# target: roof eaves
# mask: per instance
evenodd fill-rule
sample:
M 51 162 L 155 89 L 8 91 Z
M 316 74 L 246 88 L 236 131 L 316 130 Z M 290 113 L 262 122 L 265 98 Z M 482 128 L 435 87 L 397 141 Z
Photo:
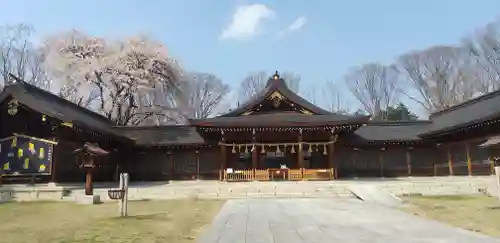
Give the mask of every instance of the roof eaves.
M 428 117 L 431 119 L 435 117 L 445 113 L 452 112 L 459 109 L 476 103 L 481 101 L 490 99 L 500 95 L 500 90 L 496 90 L 496 91 L 491 92 L 463 102 L 447 108 L 439 111 L 434 112 Z
M 455 125 L 453 126 L 442 128 L 443 129 L 432 130 L 421 133 L 418 134 L 419 137 L 430 137 L 438 135 L 444 133 L 459 129 L 476 123 L 480 123 L 488 120 L 496 118 L 500 116 L 500 112 L 497 112 L 489 116 L 474 120 L 464 123 Z

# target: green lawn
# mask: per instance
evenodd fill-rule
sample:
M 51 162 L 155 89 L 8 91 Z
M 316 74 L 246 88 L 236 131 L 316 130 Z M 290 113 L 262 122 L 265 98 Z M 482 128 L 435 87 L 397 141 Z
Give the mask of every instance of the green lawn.
M 437 220 L 453 226 L 460 227 L 469 230 L 479 232 L 496 237 L 500 237 L 500 202 L 497 198 L 484 196 L 420 196 L 416 197 L 405 197 L 404 200 L 410 204 L 402 210 L 421 216 Z
M 123 218 L 118 217 L 118 208 L 117 203 L 107 203 L 99 205 L 81 206 L 73 203 L 51 202 L 14 203 L 0 204 L 0 242 L 10 243 L 35 242 L 73 243 L 80 242 L 132 242 L 136 243 L 143 242 L 166 242 L 170 243 L 191 242 L 196 242 L 196 238 L 209 224 L 222 205 L 224 201 L 208 200 L 167 200 L 163 201 L 138 201 L 129 203 L 129 217 Z

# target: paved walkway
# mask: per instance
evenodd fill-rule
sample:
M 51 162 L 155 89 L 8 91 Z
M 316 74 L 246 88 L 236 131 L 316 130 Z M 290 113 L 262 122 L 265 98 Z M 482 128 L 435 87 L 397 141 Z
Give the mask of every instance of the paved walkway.
M 352 199 L 271 199 L 264 200 L 258 199 L 235 199 L 227 202 L 216 217 L 209 231 L 204 234 L 198 242 L 203 243 L 312 243 L 335 242 L 352 243 L 368 242 L 372 243 L 379 242 L 387 243 L 396 242 L 400 243 L 409 242 L 451 242 L 455 243 L 468 242 L 478 243 L 489 242 L 500 242 L 500 240 L 493 239 L 479 234 L 455 228 L 433 221 L 423 219 L 392 209 Z

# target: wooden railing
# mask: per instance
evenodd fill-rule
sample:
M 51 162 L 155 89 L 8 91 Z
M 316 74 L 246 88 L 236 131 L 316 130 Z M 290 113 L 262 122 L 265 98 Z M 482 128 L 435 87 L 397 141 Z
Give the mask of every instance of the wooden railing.
M 334 177 L 334 171 L 331 167 L 331 169 L 302 169 L 303 171 L 303 179 L 306 180 L 332 180 Z
M 271 178 L 269 169 L 264 170 L 260 169 L 244 169 L 242 170 L 233 170 L 231 173 L 226 170 L 220 172 L 222 181 L 269 181 Z M 297 181 L 298 180 L 334 180 L 334 169 L 306 169 L 302 168 L 300 169 L 289 169 L 284 179 Z
M 234 170 L 233 172 L 229 173 L 226 171 L 224 171 L 224 181 L 253 181 L 254 179 L 254 170 L 250 169 L 245 169 L 247 170 Z
M 254 179 L 258 181 L 266 181 L 270 180 L 270 177 L 269 172 L 270 171 L 266 170 L 255 169 L 255 177 Z
M 302 180 L 303 178 L 302 174 L 303 170 L 304 169 L 290 169 L 289 172 L 288 179 L 291 180 Z

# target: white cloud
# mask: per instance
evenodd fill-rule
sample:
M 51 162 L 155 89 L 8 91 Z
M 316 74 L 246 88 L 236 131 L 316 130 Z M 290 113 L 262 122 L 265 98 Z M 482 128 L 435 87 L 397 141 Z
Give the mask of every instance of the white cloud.
M 255 4 L 251 5 L 245 5 L 238 7 L 233 15 L 231 23 L 223 30 L 219 37 L 220 40 L 228 39 L 232 39 L 239 40 L 249 39 L 257 35 L 262 25 L 263 21 L 270 18 L 274 16 L 275 12 L 264 5 L 260 4 Z
M 281 31 L 280 31 L 278 35 L 279 37 L 283 37 L 283 36 L 299 30 L 307 23 L 307 19 L 305 16 L 301 16 L 296 19 L 291 24 Z

